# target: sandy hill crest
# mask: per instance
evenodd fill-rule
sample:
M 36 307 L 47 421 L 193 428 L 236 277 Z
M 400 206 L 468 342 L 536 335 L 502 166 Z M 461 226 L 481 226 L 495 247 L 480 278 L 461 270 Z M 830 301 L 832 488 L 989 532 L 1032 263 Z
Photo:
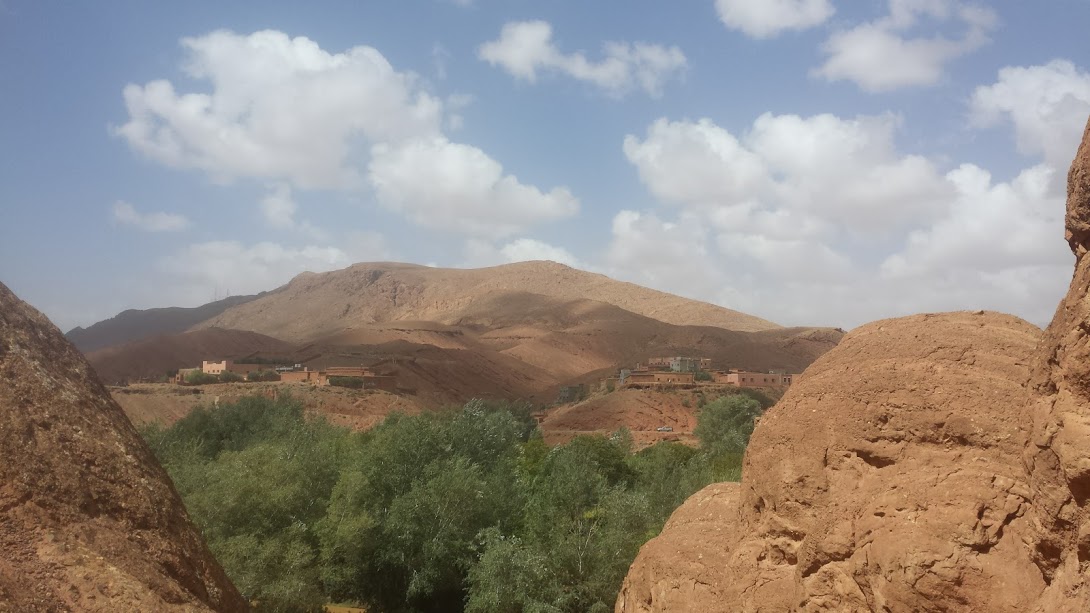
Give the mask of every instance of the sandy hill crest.
M 82 356 L 42 314 L 30 308 L 0 283 L 0 553 L 0 611 L 241 611 L 248 607 L 206 547 L 169 478 L 117 404 L 111 398 Z
M 674 513 L 661 534 L 643 547 L 625 580 L 615 608 L 618 613 L 746 611 L 947 611 L 1032 612 L 1090 611 L 1090 256 L 1090 123 L 1068 180 L 1067 239 L 1077 259 L 1071 286 L 1043 337 L 1036 328 L 1011 316 L 985 312 L 924 315 L 877 322 L 858 328 L 811 366 L 758 424 L 746 452 L 741 484 L 715 484 L 696 494 Z
M 483 300 L 502 300 L 504 296 L 530 293 L 564 301 L 590 299 L 670 324 L 711 326 L 740 331 L 774 330 L 778 325 L 760 318 L 707 303 L 684 298 L 550 262 L 524 262 L 482 269 L 444 269 L 397 263 L 367 263 L 328 273 L 303 273 L 284 286 L 257 300 L 231 308 L 198 325 L 250 330 L 295 342 L 304 342 L 352 328 L 390 321 L 428 321 L 456 325 Z

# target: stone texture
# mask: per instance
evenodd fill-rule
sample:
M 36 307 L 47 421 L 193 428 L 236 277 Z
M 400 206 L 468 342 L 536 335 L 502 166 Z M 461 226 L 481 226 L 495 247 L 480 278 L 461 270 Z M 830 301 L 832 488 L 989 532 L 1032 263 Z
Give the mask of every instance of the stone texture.
M 0 611 L 243 611 L 248 606 L 227 578 L 191 522 L 171 481 L 117 404 L 112 399 L 82 356 L 43 315 L 21 301 L 0 283 L 0 553 Z

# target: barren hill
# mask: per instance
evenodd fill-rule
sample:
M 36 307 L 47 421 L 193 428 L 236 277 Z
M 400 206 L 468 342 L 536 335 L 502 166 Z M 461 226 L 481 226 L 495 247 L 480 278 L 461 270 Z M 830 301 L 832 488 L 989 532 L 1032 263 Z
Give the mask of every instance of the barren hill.
M 342 270 L 324 273 L 303 273 L 286 285 L 256 300 L 232 308 L 198 325 L 250 330 L 295 342 L 304 342 L 352 328 L 390 321 L 427 321 L 455 325 L 470 313 L 479 313 L 478 304 L 483 299 L 502 300 L 504 296 L 527 293 L 568 301 L 587 298 L 670 324 L 714 326 L 730 330 L 751 331 L 774 329 L 780 326 L 757 317 L 710 304 L 684 298 L 550 262 L 526 262 L 481 269 L 444 269 L 408 264 L 386 263 L 358 264 Z
M 248 606 L 209 552 L 168 477 L 117 404 L 111 398 L 82 356 L 42 314 L 31 308 L 0 283 L 0 552 L 0 611 L 178 611 L 243 611 Z
M 184 332 L 193 326 L 217 315 L 227 309 L 258 298 L 261 294 L 253 296 L 235 296 L 193 308 L 173 307 L 138 310 L 132 309 L 124 311 L 112 318 L 95 323 L 87 328 L 77 327 L 66 333 L 67 339 L 83 352 L 90 352 L 150 337 Z
M 294 352 L 294 346 L 274 338 L 248 331 L 209 328 L 180 334 L 158 336 L 87 353 L 87 358 L 101 379 L 109 383 L 129 379 L 159 378 L 169 371 L 184 367 L 200 366 L 202 360 L 217 359 L 239 359 L 257 353 L 272 356 L 288 356 Z

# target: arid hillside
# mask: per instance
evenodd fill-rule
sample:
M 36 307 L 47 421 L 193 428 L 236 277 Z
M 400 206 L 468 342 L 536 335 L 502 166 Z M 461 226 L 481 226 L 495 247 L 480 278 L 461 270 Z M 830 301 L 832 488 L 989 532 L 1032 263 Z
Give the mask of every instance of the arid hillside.
M 161 378 L 167 372 L 181 367 L 198 366 L 206 359 L 237 358 L 254 354 L 277 356 L 293 354 L 294 349 L 292 345 L 264 335 L 246 331 L 210 328 L 179 334 L 158 336 L 87 353 L 87 358 L 102 380 L 110 384 L 127 379 Z
M 244 611 L 249 607 L 210 554 L 169 478 L 117 404 L 111 398 L 84 358 L 42 314 L 30 308 L 0 283 L 0 439 L 0 599 L 0 611 L 161 611 L 165 612 Z
M 251 330 L 293 342 L 301 342 L 376 323 L 396 321 L 428 321 L 458 326 L 468 318 L 480 322 L 482 302 L 507 304 L 507 296 L 529 293 L 567 301 L 590 299 L 670 324 L 714 326 L 730 330 L 751 331 L 774 329 L 778 325 L 744 313 L 618 281 L 551 262 L 526 262 L 481 269 L 444 269 L 408 264 L 386 263 L 359 264 L 335 272 L 301 274 L 285 286 L 261 298 L 227 310 L 197 326 Z
M 561 385 L 592 381 L 655 355 L 698 355 L 711 358 L 716 368 L 773 369 L 799 372 L 839 341 L 843 331 L 826 328 L 784 328 L 745 314 L 616 281 L 549 262 L 532 262 L 475 270 L 436 269 L 406 264 L 362 264 L 331 273 L 301 275 L 284 287 L 227 310 L 185 334 L 164 336 L 97 351 L 88 357 L 108 382 L 159 376 L 168 370 L 197 365 L 201 359 L 243 359 L 248 356 L 287 358 L 314 368 L 364 365 L 398 377 L 398 385 L 424 407 L 463 402 L 471 397 L 527 399 L 543 405 L 552 401 Z
M 1090 256 L 1090 123 L 1068 180 L 1067 239 L 1077 260 L 1071 286 L 1043 337 L 1035 327 L 1010 316 L 986 312 L 921 315 L 872 323 L 852 331 L 840 345 L 817 360 L 757 425 L 746 453 L 742 483 L 709 485 L 679 508 L 658 537 L 648 542 L 632 565 L 616 604 L 617 613 L 741 611 L 934 611 L 1045 612 L 1090 610 Z

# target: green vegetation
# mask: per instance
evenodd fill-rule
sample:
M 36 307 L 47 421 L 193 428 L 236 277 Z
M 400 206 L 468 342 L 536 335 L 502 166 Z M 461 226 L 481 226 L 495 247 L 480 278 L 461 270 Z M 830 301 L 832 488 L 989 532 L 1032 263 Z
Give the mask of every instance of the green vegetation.
M 262 370 L 252 371 L 248 372 L 246 377 L 247 381 L 255 382 L 268 381 L 277 381 L 280 379 L 280 375 L 274 370 L 266 370 Z
M 219 374 L 219 381 L 225 383 L 231 383 L 240 382 L 244 380 L 244 378 L 241 374 L 225 370 Z
M 219 379 L 214 375 L 208 374 L 198 370 L 187 372 L 184 378 L 185 383 L 192 385 L 204 385 L 219 382 Z
M 694 380 L 700 382 L 706 382 L 713 381 L 714 378 L 712 374 L 706 371 L 699 370 L 694 373 Z
M 329 385 L 333 386 L 342 387 L 353 389 L 360 389 L 364 388 L 366 382 L 362 377 L 352 376 L 331 376 L 329 379 Z
M 291 399 L 248 398 L 217 408 L 200 408 L 167 429 L 151 427 L 143 433 L 181 492 L 190 514 L 236 585 L 262 611 L 312 611 L 329 602 L 358 602 L 371 611 L 565 612 L 610 611 L 625 573 L 641 545 L 658 532 L 672 511 L 694 492 L 713 481 L 739 478 L 742 447 L 761 404 L 743 395 L 711 401 L 700 419 L 701 449 L 663 442 L 633 454 L 631 434 L 623 429 L 610 436 L 582 436 L 552 449 L 539 437 L 529 404 L 473 401 L 460 408 L 414 416 L 392 415 L 370 432 L 356 433 L 305 417 L 301 405 Z

